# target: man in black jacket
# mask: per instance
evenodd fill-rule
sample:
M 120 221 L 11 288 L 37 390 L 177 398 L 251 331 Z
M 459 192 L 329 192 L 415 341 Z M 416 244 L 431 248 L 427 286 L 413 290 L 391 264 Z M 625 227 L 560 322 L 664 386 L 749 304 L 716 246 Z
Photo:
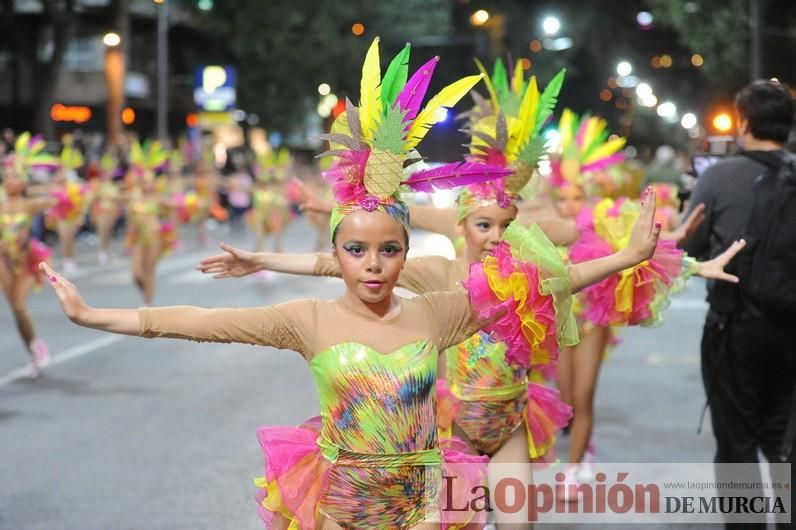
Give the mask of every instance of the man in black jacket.
M 758 449 L 772 463 L 793 461 L 793 437 L 785 432 L 794 427 L 794 383 L 796 379 L 796 337 L 787 330 L 793 327 L 793 315 L 782 315 L 784 322 L 765 313 L 736 285 L 710 282 L 708 286 L 709 311 L 705 322 L 701 347 L 703 381 L 710 409 L 712 425 L 717 444 L 715 463 L 758 463 Z M 744 236 L 754 201 L 754 182 L 770 168 L 758 160 L 790 157 L 784 147 L 793 126 L 794 106 L 792 95 L 787 87 L 775 81 L 756 81 L 741 90 L 736 97 L 739 140 L 743 150 L 740 154 L 721 161 L 708 168 L 699 179 L 691 197 L 690 208 L 705 203 L 705 221 L 684 245 L 690 255 L 700 258 L 716 256 L 734 241 Z M 758 465 L 749 466 L 749 472 L 758 474 L 746 479 L 759 479 Z M 717 478 L 722 479 L 721 466 L 717 466 Z M 720 491 L 718 495 L 733 495 L 732 491 Z

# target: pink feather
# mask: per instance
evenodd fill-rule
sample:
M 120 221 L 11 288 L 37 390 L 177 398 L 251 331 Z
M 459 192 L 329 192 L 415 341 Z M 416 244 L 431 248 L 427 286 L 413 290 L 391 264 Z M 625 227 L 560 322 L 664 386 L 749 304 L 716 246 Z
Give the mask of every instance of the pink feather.
M 413 74 L 397 97 L 396 103 L 402 111 L 408 111 L 404 117 L 404 122 L 410 122 L 415 119 L 419 111 L 424 98 L 437 63 L 440 57 L 434 57 L 422 66 Z
M 511 174 L 512 170 L 503 166 L 491 165 L 473 162 L 460 162 L 448 164 L 432 169 L 416 171 L 403 183 L 415 191 L 431 192 L 435 189 L 447 189 L 475 184 L 500 178 Z
M 323 173 L 323 178 L 331 184 L 337 202 L 343 204 L 364 199 L 367 194 L 362 178 L 370 151 L 364 150 L 360 151 L 344 151 L 330 168 Z
M 616 153 L 610 156 L 582 166 L 580 171 L 598 171 L 617 164 L 622 162 L 625 158 L 624 153 Z

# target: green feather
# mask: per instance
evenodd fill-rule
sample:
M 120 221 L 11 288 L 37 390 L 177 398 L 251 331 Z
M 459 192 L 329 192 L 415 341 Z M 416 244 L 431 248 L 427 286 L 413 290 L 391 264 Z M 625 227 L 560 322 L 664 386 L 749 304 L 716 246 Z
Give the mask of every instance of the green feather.
M 517 161 L 522 164 L 532 167 L 536 167 L 540 158 L 545 152 L 545 141 L 543 137 L 537 136 L 532 136 L 523 146 L 517 156 Z
M 397 154 L 402 154 L 406 141 L 406 125 L 404 122 L 404 117 L 406 113 L 397 107 L 389 107 L 383 117 L 383 119 L 374 132 L 372 144 L 372 148 L 388 151 Z
M 492 77 L 492 81 L 501 106 L 510 92 L 510 89 L 507 71 L 501 59 L 497 58 L 494 64 Z
M 550 82 L 545 88 L 540 97 L 539 102 L 534 129 L 532 136 L 536 136 L 547 119 L 552 113 L 557 102 L 558 96 L 562 87 L 566 71 L 563 68 Z
M 394 102 L 406 83 L 408 75 L 408 65 L 410 54 L 410 44 L 407 43 L 405 47 L 396 55 L 389 65 L 382 80 L 381 89 L 381 100 L 383 109 L 383 113 L 387 113 L 388 108 L 392 106 Z

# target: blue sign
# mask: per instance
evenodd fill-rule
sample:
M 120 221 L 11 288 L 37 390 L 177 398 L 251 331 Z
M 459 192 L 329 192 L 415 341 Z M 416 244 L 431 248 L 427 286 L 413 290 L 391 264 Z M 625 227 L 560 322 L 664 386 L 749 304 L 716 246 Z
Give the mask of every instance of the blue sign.
M 205 111 L 225 111 L 234 109 L 236 105 L 236 70 L 230 66 L 206 65 L 198 69 L 195 77 L 194 100 L 198 108 Z

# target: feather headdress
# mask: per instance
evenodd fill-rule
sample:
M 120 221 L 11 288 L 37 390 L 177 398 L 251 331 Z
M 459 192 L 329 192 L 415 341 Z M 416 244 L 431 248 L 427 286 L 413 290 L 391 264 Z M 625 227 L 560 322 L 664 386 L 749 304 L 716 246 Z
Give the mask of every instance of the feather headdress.
M 46 143 L 41 135 L 32 136 L 29 132 L 22 132 L 15 141 L 14 151 L 6 156 L 3 161 L 3 166 L 5 171 L 12 171 L 20 178 L 27 181 L 29 177 L 28 172 L 32 169 L 45 169 L 52 170 L 58 168 L 60 164 L 58 158 L 44 152 Z
M 70 170 L 76 170 L 84 165 L 84 158 L 81 152 L 68 145 L 63 147 L 60 156 L 60 166 L 65 169 Z
M 586 115 L 580 118 L 569 109 L 565 109 L 559 122 L 558 131 L 560 139 L 560 148 L 552 163 L 551 184 L 556 187 L 562 187 L 569 184 L 588 188 L 594 173 L 601 171 L 620 163 L 624 160 L 624 155 L 620 151 L 625 145 L 626 139 L 622 137 L 609 138 L 606 120 L 598 117 Z
M 475 108 L 464 115 L 469 121 L 463 131 L 471 136 L 470 159 L 493 165 L 501 165 L 512 170 L 507 178 L 468 187 L 460 192 L 457 202 L 459 206 L 458 219 L 463 219 L 479 204 L 495 202 L 505 208 L 518 198 L 530 180 L 541 158 L 546 152 L 541 129 L 553 112 L 564 80 L 565 70 L 561 70 L 540 93 L 535 75 L 525 82 L 522 66 L 517 62 L 511 81 L 502 62 L 499 58 L 495 64 L 492 76 L 488 76 L 482 64 L 476 59 L 477 66 L 485 77 L 485 83 L 490 96 L 489 102 L 474 94 Z
M 257 155 L 256 176 L 257 180 L 264 183 L 277 183 L 283 181 L 287 176 L 288 171 L 293 161 L 287 148 L 282 148 L 277 151 L 272 151 Z
M 149 181 L 154 179 L 154 172 L 163 168 L 169 159 L 169 152 L 163 148 L 159 141 L 147 141 L 142 145 L 137 140 L 131 143 L 129 158 L 130 164 L 139 178 Z
M 412 166 L 422 159 L 412 153 L 430 128 L 443 118 L 442 112 L 456 104 L 483 76 L 477 75 L 463 78 L 445 87 L 421 108 L 439 57 L 435 57 L 420 67 L 412 76 L 408 77 L 409 45 L 399 52 L 382 75 L 379 60 L 379 39 L 375 38 L 367 53 L 362 70 L 359 108 L 347 99 L 346 110 L 334 122 L 330 133 L 322 137 L 330 142 L 330 150 L 320 156 L 333 156 L 337 159 L 330 169 L 324 172 L 324 178 L 331 183 L 337 205 L 332 215 L 331 228 L 332 233 L 345 214 L 358 209 L 372 211 L 381 208 L 387 211 L 399 202 L 399 193 L 402 188 L 418 191 L 445 189 L 476 183 L 504 176 L 511 172 L 502 167 L 475 162 L 446 164 L 438 168 L 413 170 Z

